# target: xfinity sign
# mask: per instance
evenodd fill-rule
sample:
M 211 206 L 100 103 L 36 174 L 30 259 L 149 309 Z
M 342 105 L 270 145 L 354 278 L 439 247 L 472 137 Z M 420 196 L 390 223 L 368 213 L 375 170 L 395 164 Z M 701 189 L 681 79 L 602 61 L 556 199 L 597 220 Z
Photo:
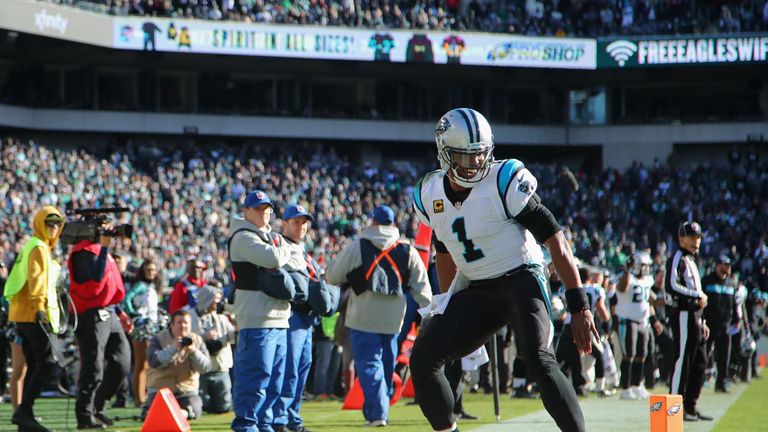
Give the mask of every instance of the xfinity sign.
M 599 41 L 597 63 L 599 68 L 615 68 L 678 65 L 699 65 L 761 63 L 768 61 L 768 36 L 745 35 L 741 36 L 715 37 L 703 38 L 646 39 L 632 38 L 626 40 L 604 41 Z
M 34 26 L 41 32 L 45 32 L 48 30 L 53 30 L 58 32 L 59 34 L 64 35 L 66 31 L 69 20 L 63 17 L 59 14 L 53 15 L 48 13 L 46 9 L 44 9 L 34 15 Z

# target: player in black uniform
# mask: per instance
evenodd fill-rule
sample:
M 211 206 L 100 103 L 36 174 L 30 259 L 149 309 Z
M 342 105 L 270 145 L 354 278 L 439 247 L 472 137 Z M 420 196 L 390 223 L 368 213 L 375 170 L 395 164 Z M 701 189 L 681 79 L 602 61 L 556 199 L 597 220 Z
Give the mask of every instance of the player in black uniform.
M 731 271 L 731 261 L 728 256 L 722 255 L 718 258 L 715 270 L 702 279 L 702 287 L 708 298 L 703 315 L 711 332 L 710 336 L 707 342 L 707 355 L 715 354 L 717 369 L 717 376 L 715 388 L 716 392 L 727 393 L 726 382 L 731 345 L 731 340 L 728 330 L 731 322 L 734 304 L 734 287 L 729 285 L 727 281 Z

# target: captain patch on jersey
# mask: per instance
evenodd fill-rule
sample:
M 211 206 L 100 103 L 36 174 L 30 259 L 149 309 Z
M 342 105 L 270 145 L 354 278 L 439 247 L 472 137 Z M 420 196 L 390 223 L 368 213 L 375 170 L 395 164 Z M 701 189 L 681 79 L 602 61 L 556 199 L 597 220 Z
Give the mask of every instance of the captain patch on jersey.
M 438 199 L 440 200 L 434 200 L 433 203 L 433 209 L 434 213 L 442 213 L 444 210 L 444 203 L 442 199 Z

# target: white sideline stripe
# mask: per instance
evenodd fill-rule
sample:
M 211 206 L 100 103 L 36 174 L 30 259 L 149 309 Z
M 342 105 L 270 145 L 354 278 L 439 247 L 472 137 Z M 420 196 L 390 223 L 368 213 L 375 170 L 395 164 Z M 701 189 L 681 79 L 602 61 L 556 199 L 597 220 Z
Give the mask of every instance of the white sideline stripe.
M 681 311 L 679 318 L 679 332 L 680 337 L 679 350 L 679 356 L 675 364 L 675 367 L 670 389 L 670 394 L 680 394 L 679 389 L 683 365 L 685 358 L 684 354 L 688 336 L 687 332 L 688 328 L 689 311 Z
M 650 430 L 649 402 L 645 400 L 641 401 L 631 401 L 619 400 L 619 394 L 609 398 L 598 398 L 593 395 L 585 399 L 580 399 L 579 403 L 582 409 L 588 431 L 627 432 L 646 432 Z M 471 421 L 459 424 L 463 431 L 465 427 L 471 432 L 507 432 L 514 431 L 537 432 L 554 432 L 558 430 L 554 422 L 542 405 L 540 410 L 510 419 L 516 413 L 507 407 L 502 407 L 501 416 L 509 418 L 497 423 L 474 427 Z M 702 393 L 697 405 L 703 413 L 713 416 L 716 420 L 711 422 L 700 421 L 685 424 L 685 432 L 711 432 L 739 398 L 750 385 L 738 384 L 733 386 L 730 394 L 714 393 L 712 386 L 703 388 Z M 768 339 L 762 337 L 758 344 L 758 352 L 768 352 Z M 658 383 L 652 394 L 667 394 L 668 387 L 663 383 Z M 492 398 L 487 398 L 488 407 L 492 406 Z M 424 430 L 429 430 L 426 425 Z M 768 370 L 764 368 L 764 373 Z
M 620 400 L 618 394 L 609 398 L 598 398 L 593 395 L 585 399 L 578 400 L 584 414 L 587 432 L 648 432 L 650 428 L 649 403 L 647 400 L 634 401 Z M 715 417 L 715 421 L 709 422 L 702 421 L 685 424 L 685 432 L 711 432 L 722 418 L 748 387 L 747 385 L 739 384 L 733 387 L 730 394 L 714 393 L 712 387 L 704 387 L 698 406 L 702 412 Z M 472 422 L 460 422 L 462 432 L 466 426 L 469 432 L 554 432 L 558 431 L 556 424 L 543 408 L 535 412 L 496 423 L 472 428 Z M 653 393 L 667 394 L 667 386 L 659 383 Z M 502 416 L 512 416 L 514 412 L 505 407 L 501 411 Z M 491 398 L 487 398 L 488 405 L 492 406 Z

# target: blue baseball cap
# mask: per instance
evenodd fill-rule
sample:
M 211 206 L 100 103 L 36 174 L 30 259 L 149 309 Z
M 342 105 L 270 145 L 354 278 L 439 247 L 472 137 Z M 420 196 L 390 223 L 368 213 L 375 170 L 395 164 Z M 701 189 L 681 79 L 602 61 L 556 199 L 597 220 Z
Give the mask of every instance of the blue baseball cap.
M 373 212 L 373 218 L 378 224 L 385 225 L 390 225 L 394 224 L 395 219 L 395 215 L 393 210 L 389 206 L 383 205 L 375 208 Z
M 274 208 L 272 203 L 267 194 L 262 191 L 258 190 L 254 190 L 247 195 L 243 204 L 243 208 L 254 208 L 259 206 L 263 204 L 266 204 L 273 208 Z
M 309 214 L 304 206 L 300 205 L 290 205 L 283 213 L 282 220 L 287 221 L 294 218 L 303 216 L 307 217 L 310 221 L 314 220 L 311 214 Z
M 731 265 L 732 263 L 732 261 L 729 256 L 728 256 L 724 254 L 718 257 L 717 263 L 720 264 Z

